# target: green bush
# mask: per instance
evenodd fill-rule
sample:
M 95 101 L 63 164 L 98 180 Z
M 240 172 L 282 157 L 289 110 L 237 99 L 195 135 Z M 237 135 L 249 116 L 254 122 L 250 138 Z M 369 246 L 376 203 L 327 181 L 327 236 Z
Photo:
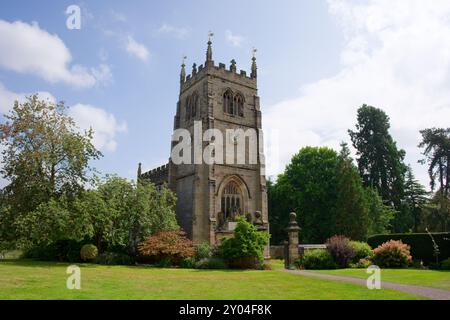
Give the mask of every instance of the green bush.
M 98 250 L 96 246 L 92 244 L 87 244 L 83 245 L 80 251 L 80 256 L 83 261 L 93 261 L 98 255 Z
M 188 258 L 184 258 L 180 264 L 180 267 L 188 269 L 195 269 L 196 267 L 197 260 L 193 257 L 186 257 Z
M 202 242 L 195 247 L 195 259 L 198 261 L 204 259 L 210 258 L 212 255 L 212 250 L 211 245 L 207 242 Z
M 447 258 L 447 259 L 441 262 L 440 268 L 443 270 L 450 270 L 450 258 Z
M 94 263 L 96 263 L 102 265 L 130 265 L 134 262 L 133 261 L 129 256 L 123 253 L 111 252 L 105 252 L 98 255 L 96 259 L 95 257 Z
M 73 240 L 60 240 L 53 243 L 48 244 L 44 245 L 35 246 L 24 251 L 22 257 L 25 258 L 34 259 L 44 261 L 76 262 L 81 262 L 80 251 L 84 243 Z
M 427 233 L 414 233 L 410 234 L 387 234 L 375 235 L 368 238 L 368 243 L 373 249 L 390 240 L 400 240 L 411 247 L 410 251 L 415 260 L 422 260 L 426 266 L 436 261 L 434 254 L 433 243 L 430 237 Z M 450 257 L 450 233 L 431 233 L 439 248 L 440 253 L 439 256 L 439 260 L 442 261 Z
M 350 268 L 368 268 L 371 264 L 372 266 L 372 261 L 369 259 L 364 258 L 362 259 L 361 259 L 357 262 L 356 263 L 352 263 L 350 264 Z
M 219 258 L 213 257 L 209 258 L 204 258 L 196 262 L 195 268 L 200 269 L 225 269 L 228 267 L 227 266 L 224 260 Z
M 360 260 L 365 259 L 366 259 L 370 260 L 373 256 L 373 251 L 369 244 L 368 244 L 364 242 L 354 241 L 350 241 L 350 245 L 353 249 L 354 251 L 354 255 L 352 259 L 352 263 L 356 264 L 360 262 Z
M 384 243 L 378 247 L 374 249 L 374 253 L 373 260 L 374 264 L 380 267 L 391 268 L 404 268 L 412 263 L 412 257 L 410 254 L 410 249 L 408 245 L 404 244 L 400 241 L 391 240 Z
M 309 250 L 305 251 L 303 255 L 296 261 L 296 265 L 301 269 L 312 269 L 310 270 L 318 269 L 316 270 L 325 269 L 336 269 L 337 265 L 334 260 L 331 254 L 328 250 L 324 249 L 317 249 L 313 250 Z
M 258 268 L 263 262 L 263 254 L 265 246 L 268 244 L 269 234 L 265 232 L 260 232 L 250 223 L 241 217 L 238 219 L 236 228 L 234 232 L 234 237 L 224 239 L 219 248 L 220 257 L 232 268 Z

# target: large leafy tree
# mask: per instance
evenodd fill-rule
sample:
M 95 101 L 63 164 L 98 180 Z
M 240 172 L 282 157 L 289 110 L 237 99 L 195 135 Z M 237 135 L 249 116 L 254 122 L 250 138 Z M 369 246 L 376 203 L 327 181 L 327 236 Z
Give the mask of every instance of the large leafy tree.
M 389 132 L 390 125 L 389 118 L 383 110 L 368 105 L 364 105 L 358 109 L 356 131 L 349 130 L 350 137 L 357 152 L 357 159 L 359 171 L 364 183 L 365 187 L 375 187 L 384 201 L 396 208 L 399 213 L 402 208 L 402 202 L 404 195 L 404 179 L 406 171 L 406 166 L 403 161 L 406 152 L 397 148 L 396 143 Z
M 275 241 L 279 242 L 285 238 L 289 212 L 294 211 L 298 213 L 299 223 L 302 229 L 300 234 L 303 243 L 322 243 L 328 238 L 338 233 L 346 235 L 355 239 L 363 239 L 367 236 L 368 214 L 365 193 L 357 170 L 353 165 L 348 154 L 348 149 L 344 146 L 340 156 L 334 150 L 327 148 L 304 147 L 292 158 L 291 162 L 286 168 L 285 172 L 279 176 L 277 182 L 269 187 L 269 205 L 271 224 L 271 233 Z
M 396 211 L 390 206 L 385 204 L 382 198 L 378 193 L 377 189 L 370 187 L 365 189 L 368 206 L 369 225 L 368 228 L 368 235 L 381 234 L 388 233 L 391 227 L 391 222 L 395 215 Z
M 45 100 L 40 100 L 37 95 L 29 96 L 24 103 L 15 102 L 11 111 L 4 115 L 5 121 L 0 124 L 0 142 L 3 146 L 2 159 L 3 166 L 0 173 L 9 183 L 3 191 L 6 210 L 2 215 L 1 224 L 7 223 L 8 233 L 3 233 L 8 239 L 3 238 L 3 241 L 7 240 L 12 241 L 19 236 L 16 229 L 19 220 L 35 210 L 45 210 L 41 206 L 53 199 L 57 199 L 63 195 L 69 199 L 75 197 L 92 178 L 92 169 L 89 165 L 89 161 L 100 158 L 101 154 L 92 144 L 92 131 L 82 132 L 76 128 L 74 121 L 66 113 L 66 108 L 62 102 L 55 104 Z M 28 235 L 26 230 L 24 236 Z

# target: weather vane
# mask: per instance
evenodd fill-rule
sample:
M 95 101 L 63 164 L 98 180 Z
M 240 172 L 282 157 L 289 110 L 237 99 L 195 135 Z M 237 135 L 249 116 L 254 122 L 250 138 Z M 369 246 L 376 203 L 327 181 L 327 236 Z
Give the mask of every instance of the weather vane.
M 253 58 L 256 58 L 256 54 L 257 50 L 255 47 L 253 47 L 252 52 Z
M 212 36 L 214 36 L 214 33 L 211 31 L 209 31 L 208 34 L 208 41 L 211 41 Z
M 185 59 L 186 61 L 187 57 L 188 56 L 184 55 L 182 57 L 182 63 L 184 66 L 185 63 Z

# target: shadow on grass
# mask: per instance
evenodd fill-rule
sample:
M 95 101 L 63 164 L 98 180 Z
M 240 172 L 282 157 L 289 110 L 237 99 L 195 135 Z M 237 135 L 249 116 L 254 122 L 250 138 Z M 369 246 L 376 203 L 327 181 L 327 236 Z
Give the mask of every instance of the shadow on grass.
M 168 268 L 164 268 L 152 265 L 144 265 L 140 264 L 134 265 L 104 265 L 88 263 L 74 262 L 43 261 L 39 260 L 29 259 L 0 259 L 0 265 L 7 265 L 25 267 L 35 268 L 42 267 L 46 268 L 55 267 L 66 267 L 70 265 L 77 265 L 83 268 L 100 268 L 98 267 L 107 268 L 128 268 L 136 270 L 181 270 L 199 273 L 205 273 L 214 271 L 218 271 L 228 273 L 239 273 L 251 271 L 271 271 L 269 270 L 247 269 L 195 269 L 175 267 Z

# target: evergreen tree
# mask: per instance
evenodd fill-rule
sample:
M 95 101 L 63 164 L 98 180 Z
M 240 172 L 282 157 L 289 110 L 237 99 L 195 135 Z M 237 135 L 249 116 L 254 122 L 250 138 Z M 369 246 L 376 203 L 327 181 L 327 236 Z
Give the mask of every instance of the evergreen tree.
M 396 211 L 390 206 L 383 203 L 383 200 L 375 188 L 369 187 L 365 189 L 368 206 L 368 214 L 369 220 L 368 233 L 369 235 L 380 234 L 384 234 L 390 231 L 391 226 L 391 222 L 395 215 Z
M 338 192 L 336 206 L 336 234 L 344 235 L 354 240 L 366 240 L 368 231 L 368 205 L 366 196 L 359 173 L 356 167 L 353 163 L 347 144 L 342 143 L 339 158 L 339 163 L 337 183 Z
M 401 212 L 402 208 L 402 202 L 404 195 L 404 179 L 406 167 L 403 161 L 406 153 L 402 150 L 398 150 L 395 142 L 389 132 L 390 125 L 389 118 L 383 110 L 368 105 L 364 105 L 358 109 L 356 131 L 349 130 L 349 132 L 353 145 L 357 151 L 357 159 L 359 171 L 365 187 L 372 187 L 376 188 L 382 199 L 397 210 L 397 212 Z
M 429 193 L 425 189 L 423 185 L 415 178 L 411 167 L 409 165 L 407 168 L 405 186 L 405 200 L 409 214 L 412 219 L 412 225 L 408 226 L 415 232 L 418 232 L 422 221 L 422 216 L 424 208 L 428 201 L 428 197 Z

